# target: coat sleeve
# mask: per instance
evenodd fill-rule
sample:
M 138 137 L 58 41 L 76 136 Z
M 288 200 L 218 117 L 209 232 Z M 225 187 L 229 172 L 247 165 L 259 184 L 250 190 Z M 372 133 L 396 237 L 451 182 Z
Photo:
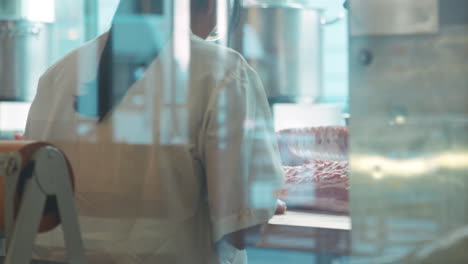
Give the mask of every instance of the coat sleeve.
M 54 84 L 50 81 L 51 77 L 47 74 L 45 74 L 39 79 L 37 91 L 34 99 L 30 107 L 27 119 L 24 137 L 27 140 L 42 140 L 42 133 L 45 129 L 48 121 L 49 121 L 46 117 L 48 113 L 52 99 L 52 94 L 49 94 L 50 87 Z
M 204 131 L 203 153 L 209 206 L 213 230 L 213 241 L 216 242 L 226 235 L 233 232 L 267 222 L 273 215 L 276 208 L 276 199 L 283 182 L 283 173 L 270 110 L 263 87 L 256 73 L 244 62 L 237 72 L 231 74 L 213 95 L 208 108 Z

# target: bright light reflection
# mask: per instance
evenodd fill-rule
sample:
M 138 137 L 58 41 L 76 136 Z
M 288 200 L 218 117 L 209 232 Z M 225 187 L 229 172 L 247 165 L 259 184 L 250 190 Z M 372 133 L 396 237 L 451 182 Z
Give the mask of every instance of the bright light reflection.
M 406 123 L 406 117 L 401 115 L 398 115 L 395 119 L 395 121 L 396 123 L 401 125 L 402 124 Z
M 386 176 L 391 175 L 391 176 L 408 177 L 420 176 L 431 172 L 437 169 L 464 169 L 468 168 L 468 153 L 454 153 L 446 152 L 434 157 L 408 159 L 406 160 L 397 160 L 375 155 L 376 156 L 368 156 L 362 155 L 351 158 L 352 167 L 354 171 L 369 173 L 376 179 L 381 179 Z
M 217 3 L 217 31 L 218 35 L 220 38 L 224 38 L 224 41 L 228 41 L 227 40 L 226 36 L 228 35 L 228 22 L 227 24 L 228 18 L 228 7 L 227 2 L 230 0 L 218 0 Z
M 218 41 L 220 44 L 227 45 L 228 25 L 228 17 L 229 15 L 228 6 L 227 2 L 231 0 L 217 0 L 217 12 L 216 16 L 217 16 L 216 26 L 207 38 L 206 40 L 209 41 Z
M 187 73 L 190 60 L 190 1 L 180 0 L 176 0 L 174 3 L 174 38 L 173 43 L 174 47 L 174 56 L 180 68 L 181 72 Z
M 55 19 L 55 0 L 23 0 L 22 3 L 22 10 L 26 17 L 25 18 L 32 21 L 53 23 Z
M 160 124 L 160 135 L 161 143 L 171 145 L 182 144 L 188 140 L 188 129 L 187 110 L 186 106 L 187 102 L 188 85 L 190 70 L 191 49 L 190 40 L 191 33 L 190 26 L 190 1 L 182 0 L 174 0 L 172 9 L 169 3 L 166 11 L 171 14 L 173 29 L 171 51 L 174 60 L 169 61 L 171 67 L 165 67 L 164 75 L 170 76 L 169 81 L 164 82 L 164 102 L 162 112 L 162 116 Z M 167 120 L 174 125 L 172 129 L 167 128 Z M 165 2 L 170 3 L 173 0 L 165 0 Z
M 67 35 L 67 39 L 70 40 L 78 40 L 80 36 L 79 31 L 75 29 L 70 29 L 69 31 L 68 29 Z

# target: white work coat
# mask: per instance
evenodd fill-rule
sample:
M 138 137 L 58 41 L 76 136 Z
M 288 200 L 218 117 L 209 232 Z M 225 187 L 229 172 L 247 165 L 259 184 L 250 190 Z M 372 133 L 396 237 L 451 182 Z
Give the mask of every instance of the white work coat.
M 45 73 L 40 80 L 37 93 L 29 113 L 26 132 L 27 139 L 48 141 L 61 148 L 70 160 L 74 171 L 79 220 L 87 256 L 92 264 L 195 263 L 247 263 L 245 251 L 236 249 L 222 239 L 226 234 L 266 222 L 274 215 L 277 193 L 283 181 L 283 176 L 270 111 L 262 85 L 257 75 L 237 52 L 191 36 L 189 84 L 184 88 L 183 82 L 171 83 L 169 68 L 175 61 L 169 48 L 165 48 L 158 57 L 149 65 L 144 74 L 127 92 L 123 99 L 102 122 L 78 114 L 74 109 L 75 97 L 95 85 L 99 58 L 108 35 L 105 34 L 69 54 Z M 65 254 L 61 229 L 40 235 L 36 243 L 35 256 L 41 259 L 61 260 Z

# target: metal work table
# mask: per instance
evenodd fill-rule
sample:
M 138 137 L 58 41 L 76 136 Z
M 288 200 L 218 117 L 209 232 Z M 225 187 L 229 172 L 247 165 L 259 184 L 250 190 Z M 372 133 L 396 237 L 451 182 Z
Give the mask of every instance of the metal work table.
M 284 215 L 275 216 L 270 221 L 261 240 L 257 245 L 257 247 L 307 251 L 329 254 L 349 255 L 351 250 L 350 241 L 350 237 L 351 221 L 349 216 L 343 215 L 333 215 L 320 212 L 296 211 L 290 210 Z

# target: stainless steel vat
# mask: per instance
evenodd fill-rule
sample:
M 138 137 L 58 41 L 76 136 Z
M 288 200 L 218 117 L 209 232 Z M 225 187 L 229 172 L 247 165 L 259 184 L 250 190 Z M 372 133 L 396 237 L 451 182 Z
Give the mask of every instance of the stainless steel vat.
M 35 94 L 38 80 L 41 74 L 46 70 L 49 65 L 50 59 L 51 35 L 50 24 L 32 22 L 21 20 L 0 21 L 0 101 L 32 101 Z
M 230 46 L 242 53 L 249 63 L 260 75 L 270 101 L 279 102 L 314 102 L 322 96 L 322 26 L 324 22 L 322 16 L 322 10 L 304 7 L 299 5 L 260 4 L 256 5 L 243 7 L 239 25 L 231 37 Z

